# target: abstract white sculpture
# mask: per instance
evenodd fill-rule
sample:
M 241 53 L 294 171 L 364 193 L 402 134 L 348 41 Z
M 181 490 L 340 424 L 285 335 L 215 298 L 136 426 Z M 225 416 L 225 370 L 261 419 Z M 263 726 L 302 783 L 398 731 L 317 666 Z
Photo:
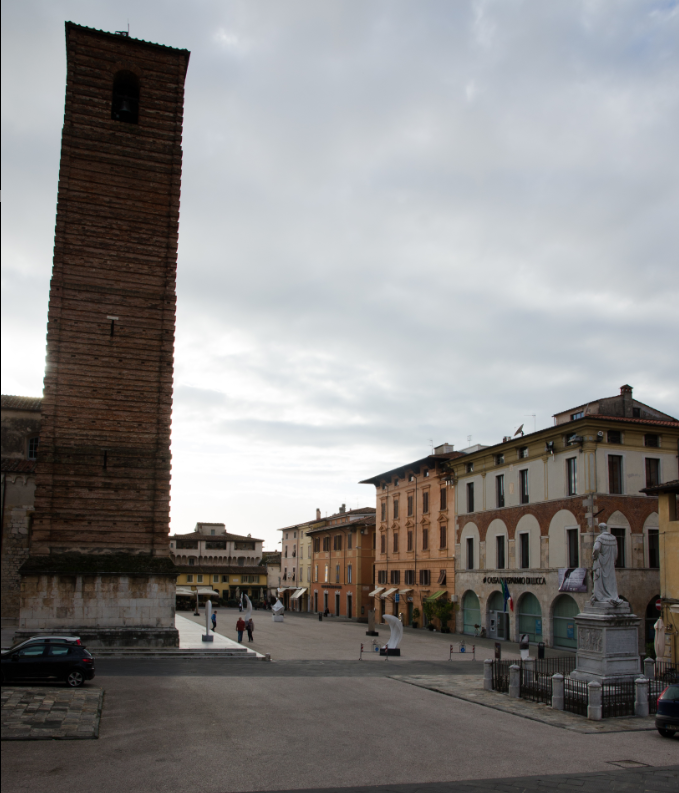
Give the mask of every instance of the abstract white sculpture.
M 248 596 L 244 594 L 244 598 L 246 602 L 246 607 L 243 614 L 243 620 L 247 623 L 252 616 L 252 604 Z
M 276 602 L 272 608 L 272 620 L 276 622 L 284 622 L 284 615 L 285 608 L 280 599 L 277 599 Z
M 403 625 L 399 618 L 395 616 L 385 614 L 384 619 L 389 626 L 391 632 L 390 637 L 386 645 L 387 648 L 393 650 L 398 649 L 403 636 Z

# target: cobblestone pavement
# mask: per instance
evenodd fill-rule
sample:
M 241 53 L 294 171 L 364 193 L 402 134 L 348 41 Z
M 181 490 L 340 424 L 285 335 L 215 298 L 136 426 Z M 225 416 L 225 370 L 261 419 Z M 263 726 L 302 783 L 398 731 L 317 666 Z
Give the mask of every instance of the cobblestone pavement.
M 3 687 L 1 696 L 2 706 L 2 717 L 1 734 L 2 740 L 15 740 L 89 739 L 98 738 L 103 699 L 103 690 L 94 688 L 76 689 L 41 687 Z
M 582 793 L 604 793 L 609 790 L 618 793 L 675 793 L 679 788 L 679 765 L 659 768 L 644 767 L 627 770 L 582 774 L 562 774 L 451 782 L 357 787 L 333 787 L 318 789 L 305 789 L 304 793 L 477 793 L 481 791 L 491 793 L 542 793 L 553 790 L 563 793 L 575 792 Z M 293 791 L 278 791 L 275 793 L 293 793 Z M 624 766 L 624 760 L 619 763 Z
M 493 691 L 486 691 L 483 687 L 483 679 L 473 675 L 410 675 L 390 675 L 392 679 L 454 697 L 525 718 L 581 733 L 595 734 L 619 732 L 655 730 L 654 717 L 611 718 L 598 721 L 591 721 L 584 717 L 565 711 L 555 710 L 544 704 L 522 699 L 511 698 L 506 694 Z

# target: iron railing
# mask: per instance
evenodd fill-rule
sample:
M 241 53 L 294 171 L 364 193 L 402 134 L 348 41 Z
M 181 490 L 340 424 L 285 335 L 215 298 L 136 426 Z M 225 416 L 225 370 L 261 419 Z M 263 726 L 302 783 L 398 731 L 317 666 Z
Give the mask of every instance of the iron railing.
M 657 700 L 666 687 L 666 682 L 659 680 L 649 680 L 649 715 L 654 715 L 657 711 Z
M 520 696 L 521 698 L 550 705 L 552 700 L 552 679 L 549 675 L 528 669 L 522 667 L 520 677 Z
M 539 659 L 534 659 L 535 671 L 550 676 L 557 673 L 561 673 L 565 677 L 573 671 L 576 667 L 577 660 L 575 656 Z
M 634 681 L 607 683 L 602 684 L 602 718 L 613 717 L 635 716 L 635 688 Z
M 564 710 L 578 715 L 587 716 L 588 700 L 588 687 L 586 681 L 580 681 L 569 678 L 564 678 Z
M 509 660 L 495 660 L 492 665 L 492 672 L 493 690 L 501 692 L 508 693 L 509 689 L 509 667 L 516 662 Z
M 655 679 L 663 682 L 666 684 L 675 683 L 679 683 L 679 666 L 675 663 L 664 661 L 655 660 Z

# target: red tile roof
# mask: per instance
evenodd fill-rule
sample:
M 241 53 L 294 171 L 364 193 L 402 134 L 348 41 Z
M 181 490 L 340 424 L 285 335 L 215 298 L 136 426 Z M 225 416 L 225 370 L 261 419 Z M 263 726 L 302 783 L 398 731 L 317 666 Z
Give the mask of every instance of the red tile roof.
M 600 419 L 608 421 L 620 421 L 630 423 L 659 426 L 664 426 L 676 428 L 679 428 L 679 421 L 672 421 L 656 419 L 637 418 L 633 418 L 593 414 L 584 418 L 591 420 L 592 419 L 598 420 Z
M 1 469 L 2 473 L 10 473 L 29 474 L 34 472 L 36 467 L 36 460 L 31 460 L 11 458 L 3 457 L 1 460 Z
M 1 395 L 0 400 L 2 410 L 3 409 L 11 409 L 40 412 L 41 411 L 42 397 L 32 397 L 8 395 Z

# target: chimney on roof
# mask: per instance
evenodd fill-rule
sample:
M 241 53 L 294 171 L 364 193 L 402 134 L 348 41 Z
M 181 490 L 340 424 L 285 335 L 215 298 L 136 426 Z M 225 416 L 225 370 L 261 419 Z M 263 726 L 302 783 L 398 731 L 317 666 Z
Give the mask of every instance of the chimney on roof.
M 346 504 L 342 504 L 339 509 L 340 514 L 341 513 L 345 513 L 346 511 Z
M 316 510 L 316 520 L 321 520 L 321 511 L 318 507 Z
M 632 397 L 633 390 L 631 385 L 623 385 L 620 389 L 620 394 L 622 399 L 623 413 L 623 417 L 633 418 L 633 395 Z

